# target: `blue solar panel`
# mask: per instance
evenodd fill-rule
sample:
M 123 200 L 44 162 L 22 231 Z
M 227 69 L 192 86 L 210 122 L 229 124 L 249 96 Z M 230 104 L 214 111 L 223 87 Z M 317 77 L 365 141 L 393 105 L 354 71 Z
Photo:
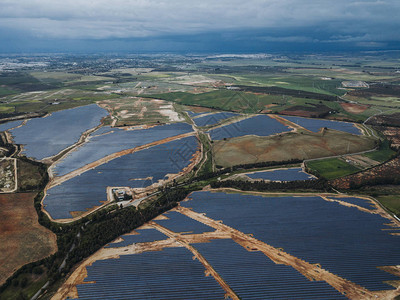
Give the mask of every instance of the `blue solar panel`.
M 113 259 L 94 262 L 92 266 L 87 267 L 88 275 L 84 282 L 96 281 L 92 284 L 82 284 L 77 286 L 79 299 L 169 299 L 173 300 L 182 299 L 224 299 L 224 291 L 215 280 L 212 276 L 205 277 L 203 265 L 198 261 L 192 259 L 193 254 L 185 248 L 168 248 L 162 251 L 147 252 L 140 254 L 122 256 L 118 259 Z
M 169 238 L 157 230 L 155 229 L 139 229 L 135 231 L 140 234 L 134 235 L 124 235 L 121 237 L 125 240 L 117 243 L 111 243 L 107 246 L 105 248 L 125 247 L 126 246 L 131 245 L 135 243 L 140 243 L 151 242 L 159 240 L 164 240 Z
M 197 126 L 204 126 L 213 125 L 218 123 L 222 120 L 233 117 L 238 115 L 239 114 L 228 112 L 219 112 L 221 113 L 217 113 L 208 115 L 202 117 L 194 118 L 193 120 Z
M 210 243 L 196 244 L 195 247 L 205 258 L 241 299 L 347 299 L 325 282 L 310 281 L 291 267 L 283 265 L 277 265 L 261 252 L 249 252 L 242 247 L 231 240 L 214 240 Z
M 198 234 L 205 232 L 215 231 L 216 230 L 200 222 L 194 220 L 186 216 L 174 211 L 171 211 L 163 215 L 169 218 L 168 220 L 157 220 L 156 222 L 161 225 L 177 233 Z
M 335 200 L 339 200 L 353 204 L 354 204 L 367 209 L 372 209 L 372 210 L 376 209 L 376 206 L 369 200 L 361 198 L 353 197 L 327 197 Z
M 221 140 L 225 138 L 230 138 L 248 135 L 267 136 L 279 133 L 286 132 L 291 130 L 290 128 L 282 124 L 276 120 L 266 115 L 259 115 L 254 117 L 224 126 L 214 129 L 209 132 L 212 140 Z
M 70 212 L 77 211 L 83 211 L 94 206 L 101 205 L 101 201 L 107 201 L 106 189 L 110 186 L 118 187 L 125 186 L 135 188 L 147 187 L 165 178 L 167 174 L 176 174 L 182 171 L 183 168 L 189 165 L 193 155 L 197 149 L 198 145 L 198 140 L 194 137 L 189 137 L 173 141 L 136 152 L 122 156 L 88 171 L 48 190 L 44 202 L 45 207 L 54 219 L 71 218 Z
M 218 220 L 222 220 L 226 224 L 245 233 L 253 233 L 254 237 L 273 246 L 282 248 L 288 253 L 312 263 L 320 263 L 322 267 L 337 275 L 352 281 L 371 290 L 382 290 L 393 289 L 388 285 L 383 283 L 383 281 L 400 279 L 395 276 L 378 269 L 378 266 L 400 265 L 400 236 L 389 235 L 390 231 L 382 230 L 389 221 L 378 215 L 366 213 L 354 208 L 344 206 L 334 202 L 328 202 L 318 197 L 266 197 L 246 195 L 203 192 L 192 193 L 193 200 L 180 204 L 183 206 L 192 207 L 195 212 L 204 213 L 209 217 Z
M 354 134 L 361 135 L 361 131 L 356 127 L 355 128 L 354 123 L 345 122 L 341 121 L 337 121 L 317 119 L 306 118 L 294 116 L 281 116 L 284 118 L 305 128 L 309 130 L 314 132 L 318 132 L 322 128 L 326 127 L 328 128 L 337 130 Z
M 260 172 L 257 172 L 249 174 L 244 174 L 247 176 L 253 179 L 260 179 L 274 181 L 286 181 L 307 180 L 311 180 L 316 178 L 306 173 L 301 169 L 303 168 L 290 168 L 288 169 L 272 170 Z

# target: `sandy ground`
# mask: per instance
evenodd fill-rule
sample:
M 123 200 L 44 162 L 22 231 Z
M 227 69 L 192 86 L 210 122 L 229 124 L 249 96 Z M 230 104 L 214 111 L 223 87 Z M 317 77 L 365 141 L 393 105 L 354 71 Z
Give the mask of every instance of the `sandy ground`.
M 353 103 L 340 103 L 343 109 L 350 113 L 358 114 L 362 113 L 370 107 L 366 105 L 362 105 Z
M 161 115 L 168 117 L 171 122 L 179 122 L 184 120 L 174 109 L 172 104 L 167 104 L 169 105 L 162 105 L 158 111 Z

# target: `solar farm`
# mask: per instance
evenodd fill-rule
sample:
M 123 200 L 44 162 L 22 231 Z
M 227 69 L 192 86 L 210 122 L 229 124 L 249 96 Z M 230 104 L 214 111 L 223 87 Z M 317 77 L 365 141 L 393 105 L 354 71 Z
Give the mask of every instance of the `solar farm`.
M 101 249 L 78 268 L 54 298 L 59 299 L 66 296 L 75 299 L 103 298 L 112 299 L 260 299 L 348 299 L 380 298 L 390 296 L 396 289 L 390 284 L 397 280 L 397 263 L 400 258 L 398 238 L 395 234 L 400 228 L 392 222 L 386 212 L 369 199 L 350 197 L 337 197 L 333 195 L 309 196 L 299 195 L 287 196 L 249 195 L 216 191 L 194 192 L 177 207 L 147 223 L 140 228 Z

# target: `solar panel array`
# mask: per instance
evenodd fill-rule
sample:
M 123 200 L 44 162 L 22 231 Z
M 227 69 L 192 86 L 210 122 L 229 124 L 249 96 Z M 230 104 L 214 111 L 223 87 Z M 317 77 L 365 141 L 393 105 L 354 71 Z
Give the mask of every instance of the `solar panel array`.
M 111 154 L 124 150 L 133 148 L 174 136 L 190 132 L 192 131 L 192 127 L 186 123 L 171 123 L 173 124 L 162 125 L 140 130 L 126 130 L 119 128 L 113 128 L 107 127 L 99 129 L 91 135 L 89 141 L 80 146 L 76 150 L 71 152 L 65 157 L 54 165 L 53 171 L 58 177 L 69 173 L 88 164 L 96 161 Z
M 155 229 L 138 229 L 134 231 L 140 234 L 130 235 L 123 235 L 122 237 L 124 241 L 119 242 L 115 243 L 111 243 L 104 248 L 110 248 L 123 247 L 131 245 L 135 243 L 142 243 L 168 239 L 166 238 L 169 238 L 157 230 Z
M 216 230 L 200 222 L 194 220 L 186 216 L 174 211 L 171 211 L 163 215 L 169 218 L 168 220 L 158 220 L 155 222 L 171 230 L 178 233 L 195 234 L 199 234 L 205 232 L 211 232 Z
M 287 181 L 306 180 L 310 180 L 315 179 L 313 176 L 306 173 L 301 169 L 303 168 L 291 168 L 287 169 L 282 169 L 266 171 L 253 173 L 249 174 L 244 174 L 247 176 L 253 179 L 259 179 L 275 181 Z
M 266 197 L 246 195 L 203 192 L 196 192 L 192 194 L 193 200 L 180 204 L 183 206 L 192 207 L 195 212 L 204 213 L 210 218 L 221 220 L 226 224 L 245 233 L 253 233 L 255 238 L 275 247 L 282 248 L 288 253 L 311 263 L 320 263 L 322 267 L 335 274 L 352 281 L 371 290 L 386 290 L 394 289 L 383 281 L 400 279 L 395 276 L 378 269 L 377 266 L 388 266 L 400 264 L 400 237 L 391 235 L 382 229 L 390 227 L 383 225 L 389 221 L 376 214 L 370 214 L 351 207 L 347 207 L 334 202 L 328 202 L 319 197 Z
M 374 210 L 376 209 L 376 206 L 370 201 L 366 199 L 354 197 L 327 197 L 334 200 L 339 200 L 353 204 L 357 205 L 364 208 Z
M 341 121 L 337 121 L 318 119 L 305 118 L 301 117 L 293 116 L 281 116 L 284 118 L 305 128 L 309 130 L 314 132 L 318 132 L 322 128 L 326 127 L 332 129 L 341 131 L 358 135 L 361 135 L 361 131 L 356 127 L 355 128 L 354 123 L 345 122 Z
M 199 116 L 206 113 L 203 112 L 197 113 L 190 111 L 186 111 L 189 115 L 189 116 L 193 118 L 194 117 Z
M 23 122 L 23 120 L 16 120 L 18 121 L 13 121 L 0 124 L 0 131 L 5 131 L 15 127 L 20 126 Z
M 204 126 L 213 125 L 218 123 L 222 120 L 230 118 L 238 115 L 237 113 L 227 112 L 219 112 L 221 113 L 210 114 L 202 117 L 194 118 L 193 121 L 194 121 L 196 125 L 201 127 Z
M 167 300 L 192 299 L 224 299 L 225 292 L 215 280 L 212 276 L 206 277 L 204 273 L 205 269 L 199 261 L 192 259 L 193 254 L 185 248 L 168 248 L 162 251 L 147 252 L 140 254 L 122 256 L 118 259 L 113 259 L 93 262 L 93 265 L 87 268 L 88 276 L 84 282 L 96 281 L 94 284 L 82 284 L 77 286 L 79 299 L 163 299 Z
M 259 115 L 254 117 L 246 119 L 241 121 L 217 128 L 213 130 L 209 131 L 212 140 L 221 140 L 225 138 L 230 138 L 248 135 L 267 136 L 279 133 L 286 132 L 290 131 L 290 128 L 282 124 L 276 120 L 266 115 Z
M 183 168 L 188 166 L 198 146 L 198 142 L 196 138 L 193 136 L 173 141 L 136 152 L 122 156 L 88 171 L 48 190 L 44 202 L 46 209 L 54 219 L 71 218 L 70 211 L 83 211 L 94 206 L 102 205 L 100 201 L 106 201 L 107 197 L 106 190 L 108 186 L 115 187 L 127 186 L 133 188 L 139 188 L 146 187 L 163 179 L 168 174 L 176 174 L 182 171 Z
M 55 155 L 66 148 L 78 141 L 83 132 L 99 125 L 102 118 L 107 116 L 109 112 L 95 104 L 88 105 L 55 112 L 44 118 L 32 118 L 23 126 L 10 130 L 16 144 L 24 144 L 24 152 L 28 157 L 32 157 L 39 159 Z
M 249 252 L 242 247 L 231 240 L 214 240 L 210 243 L 196 244 L 195 247 L 214 268 L 217 272 L 241 299 L 329 299 L 347 299 L 326 283 L 322 282 L 310 281 L 305 277 L 292 268 L 284 265 L 278 265 L 273 262 L 261 252 Z

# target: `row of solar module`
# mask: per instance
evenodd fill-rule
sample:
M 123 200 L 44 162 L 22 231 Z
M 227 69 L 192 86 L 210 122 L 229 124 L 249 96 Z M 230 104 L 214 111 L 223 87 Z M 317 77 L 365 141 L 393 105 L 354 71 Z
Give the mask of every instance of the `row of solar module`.
M 205 277 L 205 269 L 201 263 L 192 259 L 192 253 L 185 248 L 167 248 L 162 251 L 146 252 L 141 254 L 122 256 L 118 259 L 114 259 L 102 261 L 97 261 L 91 266 L 87 267 L 88 275 L 84 282 L 96 281 L 92 284 L 82 284 L 77 286 L 79 299 L 224 299 L 225 292 L 214 279 L 212 276 Z
M 367 209 L 376 209 L 376 206 L 368 200 L 360 198 L 354 197 L 328 197 L 329 199 L 338 200 L 344 201 L 349 203 L 354 204 Z
M 124 235 L 121 237 L 123 241 L 115 243 L 111 243 L 106 246 L 105 248 L 110 248 L 123 247 L 131 245 L 135 243 L 140 243 L 151 242 L 159 240 L 164 240 L 168 238 L 167 236 L 155 229 L 139 229 L 134 231 L 140 234 L 130 235 Z
M 98 205 L 107 200 L 107 187 L 112 186 L 120 187 L 125 186 L 133 188 L 143 188 L 166 178 L 167 174 L 176 174 L 182 171 L 183 168 L 188 166 L 198 146 L 198 140 L 193 136 L 173 141 L 119 157 L 86 172 L 48 190 L 44 202 L 47 211 L 56 219 L 71 218 L 70 211 L 82 211 Z M 176 149 L 185 149 L 185 155 L 178 154 Z M 72 153 L 80 152 L 78 150 Z
M 246 134 L 253 134 L 262 136 L 266 136 L 275 133 L 285 132 L 290 129 L 282 124 L 266 115 L 259 115 L 233 124 L 228 125 L 223 128 L 217 129 L 210 132 L 213 138 L 217 140 L 220 139 L 243 135 L 243 134 L 234 133 L 240 129 Z M 313 119 L 300 117 L 284 116 L 282 117 L 305 128 L 313 132 L 317 132 L 324 127 L 354 134 L 360 135 L 361 131 L 351 123 L 340 121 L 317 119 Z M 214 125 L 225 119 L 239 115 L 231 112 L 223 112 L 208 114 L 204 116 L 190 112 L 190 114 L 197 126 L 205 126 Z M 224 132 L 230 132 L 232 136 L 223 135 Z M 275 128 L 273 133 L 270 132 L 271 128 Z
M 378 269 L 377 266 L 399 265 L 400 259 L 400 251 L 398 251 L 399 237 L 390 235 L 388 231 L 383 231 L 384 224 L 389 221 L 378 215 L 363 212 L 355 208 L 343 206 L 335 202 L 328 202 L 319 197 L 266 197 L 246 195 L 202 192 L 192 193 L 193 200 L 180 204 L 193 208 L 195 212 L 204 213 L 214 219 L 221 220 L 227 225 L 246 233 L 252 233 L 254 237 L 268 244 L 278 248 L 283 248 L 285 252 L 311 263 L 320 263 L 322 267 L 339 276 L 350 280 L 371 290 L 393 289 L 389 286 L 381 281 L 398 280 L 398 277 Z M 362 276 L 368 272 L 369 277 Z
M 275 264 L 266 256 L 260 252 L 250 252 L 245 249 L 231 240 L 214 240 L 210 243 L 196 244 L 195 247 L 224 279 L 227 283 L 238 295 L 242 299 L 346 299 L 340 293 L 324 282 L 312 282 L 289 266 Z
M 219 289 L 214 290 L 215 286 L 208 280 L 213 278 L 204 276 L 204 269 L 199 262 L 191 260 L 190 252 L 181 248 L 171 248 L 163 251 L 124 256 L 119 259 L 95 262 L 88 270 L 89 275 L 85 281 L 95 281 L 95 284 L 86 284 L 78 286 L 79 299 L 93 299 L 97 297 L 112 299 L 128 298 L 133 299 L 223 299 Z M 261 253 L 249 252 L 230 240 L 221 240 L 203 244 L 196 244 L 196 247 L 237 294 L 242 299 L 344 299 L 334 289 L 322 282 L 311 282 L 292 268 L 280 265 L 276 265 Z M 228 266 L 235 267 L 229 270 Z M 186 272 L 190 269 L 190 275 Z
M 202 116 L 195 118 L 193 120 L 197 126 L 203 127 L 204 126 L 214 125 L 218 123 L 223 120 L 236 116 L 240 115 L 239 114 L 230 112 L 219 112 L 221 113 L 216 113 L 207 115 L 202 117 Z
M 186 216 L 174 211 L 163 214 L 169 219 L 161 220 L 154 221 L 172 231 L 177 233 L 188 234 L 200 234 L 202 233 L 216 230 L 200 222 L 194 220 Z M 139 229 L 135 231 L 140 234 L 134 235 L 125 235 L 121 237 L 125 240 L 117 243 L 112 243 L 106 246 L 106 248 L 121 247 L 130 245 L 134 243 L 138 243 L 151 242 L 168 238 L 168 237 L 155 229 Z

